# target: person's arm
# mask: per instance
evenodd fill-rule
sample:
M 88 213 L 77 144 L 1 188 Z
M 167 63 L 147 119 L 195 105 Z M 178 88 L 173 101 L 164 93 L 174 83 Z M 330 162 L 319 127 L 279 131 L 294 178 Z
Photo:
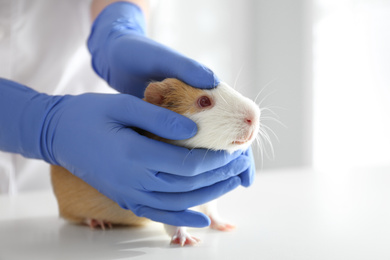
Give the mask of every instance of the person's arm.
M 91 4 L 91 16 L 92 22 L 93 22 L 101 11 L 107 6 L 115 2 L 118 2 L 122 0 L 93 0 Z M 126 2 L 132 3 L 140 7 L 145 16 L 148 17 L 150 12 L 149 5 L 149 1 L 147 0 L 126 0 Z
M 219 80 L 211 70 L 198 62 L 168 47 L 153 40 L 146 36 L 146 25 L 145 16 L 140 6 L 127 2 L 115 2 L 104 7 L 97 16 L 93 23 L 90 35 L 88 41 L 88 47 L 92 57 L 92 64 L 96 73 L 106 81 L 113 88 L 122 93 L 127 93 L 139 97 L 143 97 L 144 90 L 149 82 L 155 80 L 159 81 L 168 78 L 177 78 L 186 83 L 194 87 L 201 88 L 213 88 L 218 85 Z
M 238 186 L 242 182 L 237 175 L 246 171 L 250 165 L 248 157 L 237 153 L 231 155 L 199 149 L 191 150 L 156 141 L 140 135 L 130 127 L 136 127 L 169 139 L 188 139 L 196 133 L 196 125 L 189 119 L 173 112 L 150 104 L 134 96 L 122 94 L 86 94 L 75 96 L 51 96 L 37 92 L 15 82 L 0 78 L 0 150 L 20 154 L 29 158 L 43 159 L 49 163 L 62 166 L 91 185 L 124 208 L 132 210 L 136 215 L 145 217 L 171 225 L 201 227 L 210 224 L 208 217 L 203 214 L 188 210 L 191 206 L 199 205 L 218 197 Z

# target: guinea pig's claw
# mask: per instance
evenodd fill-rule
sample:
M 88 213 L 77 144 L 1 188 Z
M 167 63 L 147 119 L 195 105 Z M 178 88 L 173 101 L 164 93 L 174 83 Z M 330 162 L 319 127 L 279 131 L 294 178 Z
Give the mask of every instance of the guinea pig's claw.
M 171 244 L 176 244 L 181 246 L 190 245 L 192 246 L 197 244 L 201 242 L 202 241 L 198 238 L 189 234 L 186 230 L 182 228 L 178 228 L 175 233 L 172 237 L 171 242 Z
M 235 229 L 236 228 L 235 225 L 229 223 L 219 219 L 220 218 L 214 218 L 216 217 L 209 216 L 211 221 L 210 228 L 221 231 L 231 231 Z
M 93 219 L 89 219 L 88 217 L 85 222 L 91 229 L 95 229 L 95 228 L 99 227 L 103 230 L 105 230 L 106 227 L 112 229 L 112 224 L 109 222 L 101 220 Z

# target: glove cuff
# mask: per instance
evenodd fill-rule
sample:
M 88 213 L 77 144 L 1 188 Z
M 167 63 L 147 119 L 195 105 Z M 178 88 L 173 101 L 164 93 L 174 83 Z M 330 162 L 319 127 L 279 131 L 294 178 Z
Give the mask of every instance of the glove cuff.
M 42 159 L 50 163 L 55 164 L 55 160 L 50 156 L 46 147 L 47 139 L 45 133 L 45 123 L 47 116 L 55 105 L 61 100 L 62 96 L 51 96 L 37 92 L 27 87 L 12 81 L 0 79 L 0 149 L 8 152 L 17 153 L 29 158 Z
M 109 5 L 98 15 L 93 24 L 87 45 L 92 57 L 92 64 L 93 68 L 98 75 L 108 82 L 109 69 L 108 64 L 107 54 L 109 50 L 109 46 L 108 44 L 111 40 L 124 35 L 132 33 L 136 34 L 145 35 L 146 33 L 146 23 L 144 15 L 140 7 L 134 4 L 126 2 L 116 2 Z

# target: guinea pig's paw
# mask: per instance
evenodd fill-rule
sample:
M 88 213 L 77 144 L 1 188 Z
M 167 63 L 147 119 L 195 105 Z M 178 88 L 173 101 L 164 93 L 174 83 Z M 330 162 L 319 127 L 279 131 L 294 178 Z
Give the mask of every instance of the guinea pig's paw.
M 235 225 L 229 223 L 225 221 L 218 218 L 213 217 L 209 216 L 211 221 L 210 228 L 221 231 L 231 231 L 235 229 L 236 228 Z
M 85 221 L 85 222 L 91 229 L 100 228 L 103 230 L 105 230 L 106 227 L 111 229 L 112 228 L 112 224 L 109 222 L 103 220 L 99 220 L 90 218 L 87 218 Z
M 171 241 L 171 245 L 177 245 L 175 244 L 182 246 L 186 245 L 190 245 L 192 246 L 197 244 L 201 242 L 202 241 L 198 238 L 189 234 L 186 230 L 185 228 L 179 227 L 176 230 L 176 231 L 172 237 Z

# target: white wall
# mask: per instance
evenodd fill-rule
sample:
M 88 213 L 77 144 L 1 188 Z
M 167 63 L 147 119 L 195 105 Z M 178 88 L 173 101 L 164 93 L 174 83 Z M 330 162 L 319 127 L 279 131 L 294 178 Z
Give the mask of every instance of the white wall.
M 311 102 L 312 60 L 311 52 L 312 48 L 311 29 L 311 2 L 306 0 L 298 0 L 292 1 L 286 0 L 256 1 L 256 27 L 253 32 L 257 35 L 256 42 L 256 56 L 257 68 L 256 72 L 257 84 L 260 88 L 268 84 L 267 92 L 274 93 L 267 98 L 266 104 L 278 107 L 273 110 L 279 115 L 279 119 L 285 126 L 275 123 L 269 124 L 279 138 L 279 142 L 274 142 L 275 158 L 272 162 L 268 160 L 264 162 L 265 167 L 281 167 L 304 166 L 311 164 L 311 116 L 312 106 Z
M 315 8 L 316 12 L 316 18 L 314 26 L 315 43 L 314 54 L 315 61 L 314 66 L 315 77 L 314 86 L 315 115 L 314 120 L 314 166 L 321 169 L 332 168 L 350 168 L 380 166 L 390 165 L 390 1 L 376 0 L 340 0 L 336 1 L 322 0 L 317 0 Z

